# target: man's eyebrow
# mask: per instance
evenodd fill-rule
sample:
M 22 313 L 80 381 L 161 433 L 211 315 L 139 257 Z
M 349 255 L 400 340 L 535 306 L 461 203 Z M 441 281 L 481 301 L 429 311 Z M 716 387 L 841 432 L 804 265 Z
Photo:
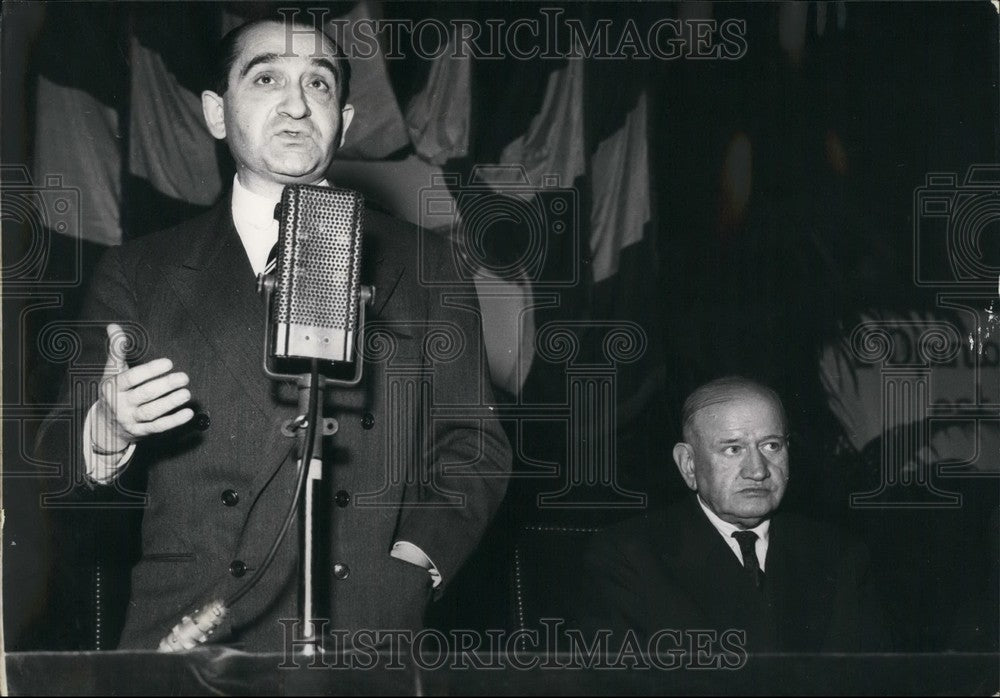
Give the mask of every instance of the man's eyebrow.
M 265 53 L 253 57 L 243 68 L 240 73 L 241 78 L 246 76 L 256 65 L 273 62 L 282 57 L 279 53 Z M 312 58 L 312 65 L 327 69 L 333 76 L 339 76 L 339 72 L 331 61 L 325 58 Z
M 312 58 L 312 64 L 321 67 L 325 68 L 330 71 L 332 75 L 339 77 L 339 73 L 337 69 L 333 63 L 329 60 L 325 58 Z
M 240 78 L 245 77 L 253 67 L 262 63 L 269 63 L 277 60 L 280 56 L 276 53 L 265 53 L 253 57 L 243 68 L 240 73 Z

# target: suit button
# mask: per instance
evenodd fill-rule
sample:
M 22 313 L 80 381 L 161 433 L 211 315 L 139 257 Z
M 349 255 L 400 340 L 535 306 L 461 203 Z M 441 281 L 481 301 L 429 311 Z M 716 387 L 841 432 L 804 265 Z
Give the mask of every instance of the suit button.
M 349 567 L 345 564 L 340 563 L 336 563 L 333 568 L 334 577 L 339 580 L 343 580 L 347 579 L 350 573 Z
M 351 498 L 350 494 L 345 490 L 340 490 L 335 494 L 334 499 L 336 505 L 343 508 L 348 506 L 350 502 Z
M 374 415 L 370 413 L 365 413 L 362 418 L 362 427 L 367 430 L 373 428 L 375 421 Z
M 193 423 L 195 428 L 200 431 L 205 431 L 211 426 L 211 419 L 209 414 L 204 412 L 199 412 L 194 416 Z
M 236 578 L 239 578 L 245 575 L 247 571 L 247 565 L 243 561 L 239 560 L 235 560 L 230 564 L 229 569 L 232 576 Z
M 225 489 L 221 495 L 221 500 L 225 506 L 230 507 L 236 506 L 239 502 L 239 493 L 232 489 Z

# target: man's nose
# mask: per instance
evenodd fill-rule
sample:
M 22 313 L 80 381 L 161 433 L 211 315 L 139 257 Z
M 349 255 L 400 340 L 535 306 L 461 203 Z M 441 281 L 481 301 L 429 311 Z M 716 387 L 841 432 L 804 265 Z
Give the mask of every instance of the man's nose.
M 767 479 L 770 475 L 767 459 L 764 456 L 759 450 L 755 448 L 749 449 L 747 457 L 742 464 L 741 473 L 744 478 L 759 481 Z
M 310 115 L 311 112 L 302 87 L 297 84 L 291 84 L 285 91 L 279 110 L 283 114 L 294 119 L 299 119 Z

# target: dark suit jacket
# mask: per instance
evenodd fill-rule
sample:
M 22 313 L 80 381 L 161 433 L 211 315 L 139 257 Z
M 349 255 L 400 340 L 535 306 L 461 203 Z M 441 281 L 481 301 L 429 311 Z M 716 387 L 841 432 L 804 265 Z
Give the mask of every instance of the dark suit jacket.
M 771 520 L 764 587 L 759 592 L 733 552 L 702 511 L 692 495 L 675 505 L 634 518 L 597 534 L 585 554 L 586 572 L 577 598 L 578 624 L 590 634 L 606 627 L 619 639 L 631 628 L 644 646 L 657 630 L 745 630 L 747 651 L 872 651 L 886 649 L 887 638 L 880 605 L 868 579 L 867 552 L 829 528 L 797 516 L 778 513 Z
M 141 441 L 129 468 L 146 469 L 148 498 L 142 525 L 142 559 L 135 567 L 122 647 L 153 648 L 186 611 L 214 598 L 223 598 L 243 584 L 262 560 L 278 532 L 294 490 L 296 467 L 290 452 L 296 441 L 281 434 L 281 424 L 296 414 L 296 386 L 269 380 L 262 371 L 265 308 L 231 216 L 229 196 L 210 211 L 177 227 L 109 250 L 97 269 L 84 310 L 79 366 L 100 367 L 107 356 L 103 325 L 113 320 L 139 332 L 130 365 L 164 356 L 189 375 L 195 419 L 174 431 Z M 428 571 L 388 555 L 395 540 L 411 541 L 429 556 L 448 583 L 474 548 L 504 495 L 511 457 L 507 439 L 487 406 L 492 402 L 475 294 L 467 285 L 446 307 L 440 287 L 421 285 L 417 277 L 418 253 L 440 278 L 449 265 L 447 245 L 431 238 L 418 247 L 418 229 L 370 210 L 364 239 L 362 282 L 376 286 L 375 303 L 368 313 L 369 350 L 360 387 L 328 391 L 325 415 L 339 420 L 339 433 L 325 441 L 327 500 L 319 504 L 329 515 L 329 564 L 344 565 L 329 594 L 331 629 L 418 628 L 432 593 Z M 283 629 L 278 618 L 296 618 L 298 534 L 294 525 L 269 571 L 253 591 L 233 608 L 221 634 L 254 650 L 281 650 Z M 72 400 L 77 425 L 93 401 L 93 394 Z M 251 571 L 239 579 L 230 572 L 235 560 Z M 236 492 L 237 504 L 224 504 L 222 492 Z M 447 415 L 432 413 L 447 405 Z

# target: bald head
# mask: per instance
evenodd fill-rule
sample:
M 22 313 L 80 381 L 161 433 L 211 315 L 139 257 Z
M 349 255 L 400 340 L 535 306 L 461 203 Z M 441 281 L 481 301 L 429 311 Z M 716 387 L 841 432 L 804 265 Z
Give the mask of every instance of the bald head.
M 774 391 L 759 383 L 742 377 L 725 377 L 703 385 L 689 396 L 683 407 L 684 441 L 674 445 L 673 457 L 687 486 L 697 493 L 702 502 L 720 518 L 742 528 L 753 528 L 769 517 L 781 502 L 787 484 L 789 464 L 785 415 L 780 399 Z
M 783 405 L 780 398 L 774 390 L 756 381 L 740 376 L 727 376 L 715 379 L 699 387 L 686 398 L 682 410 L 682 428 L 684 441 L 691 442 L 694 435 L 693 429 L 696 415 L 704 409 L 742 398 L 762 398 L 772 401 L 777 407 L 781 415 L 782 423 L 786 422 Z

